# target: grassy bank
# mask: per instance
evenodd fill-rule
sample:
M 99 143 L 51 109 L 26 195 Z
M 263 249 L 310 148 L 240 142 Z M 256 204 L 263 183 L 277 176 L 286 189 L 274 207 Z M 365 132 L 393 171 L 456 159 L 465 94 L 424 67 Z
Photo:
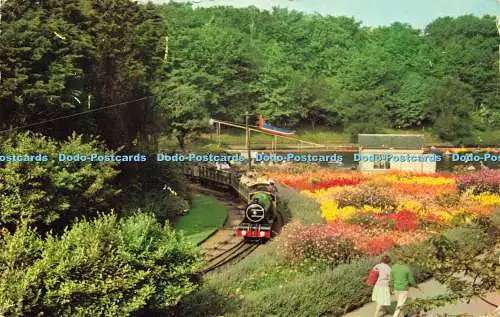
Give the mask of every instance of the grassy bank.
M 193 198 L 191 209 L 188 214 L 179 219 L 175 226 L 177 230 L 182 231 L 187 239 L 190 243 L 197 244 L 205 239 L 216 230 L 223 225 L 227 214 L 227 210 L 224 205 L 211 196 L 199 195 Z

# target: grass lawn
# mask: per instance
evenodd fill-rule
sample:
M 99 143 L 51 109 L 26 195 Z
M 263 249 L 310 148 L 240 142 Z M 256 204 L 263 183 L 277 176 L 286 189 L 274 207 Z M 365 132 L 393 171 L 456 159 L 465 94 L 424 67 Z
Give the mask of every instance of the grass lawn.
M 226 207 L 213 197 L 202 195 L 198 195 L 193 200 L 191 209 L 188 214 L 181 218 L 176 224 L 176 230 L 183 231 L 186 238 L 190 243 L 197 244 L 206 238 L 223 224 L 227 213 Z

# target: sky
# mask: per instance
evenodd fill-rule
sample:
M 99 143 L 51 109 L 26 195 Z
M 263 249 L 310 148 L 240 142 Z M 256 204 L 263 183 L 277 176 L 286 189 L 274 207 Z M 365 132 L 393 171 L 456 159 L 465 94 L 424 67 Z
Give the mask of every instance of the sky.
M 500 4 L 495 0 L 190 0 L 197 6 L 229 5 L 236 7 L 246 7 L 252 5 L 262 9 L 270 9 L 275 6 L 311 13 L 317 12 L 324 15 L 345 16 L 353 17 L 367 26 L 389 25 L 396 21 L 408 23 L 417 28 L 423 28 L 437 17 L 446 16 L 458 16 L 468 14 L 472 14 L 480 16 L 487 14 L 496 16 L 500 14 Z M 160 3 L 170 2 L 167 0 L 153 0 L 153 2 Z

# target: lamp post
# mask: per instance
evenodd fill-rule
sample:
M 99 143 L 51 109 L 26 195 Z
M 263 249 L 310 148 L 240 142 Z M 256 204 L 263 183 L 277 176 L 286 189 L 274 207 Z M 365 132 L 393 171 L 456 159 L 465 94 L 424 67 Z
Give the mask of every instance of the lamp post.
M 248 111 L 246 111 L 245 114 L 245 119 L 246 137 L 246 145 L 248 156 L 248 166 L 249 172 L 251 169 L 251 159 L 250 140 L 250 132 L 248 123 L 249 115 Z

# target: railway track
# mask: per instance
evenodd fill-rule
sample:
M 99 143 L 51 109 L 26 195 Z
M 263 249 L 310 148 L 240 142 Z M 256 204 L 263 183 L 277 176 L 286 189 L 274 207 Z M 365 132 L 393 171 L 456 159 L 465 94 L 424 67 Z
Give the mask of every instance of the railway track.
M 244 217 L 245 207 L 245 202 L 240 198 L 235 195 L 229 190 L 220 192 L 221 188 L 216 190 L 197 184 L 189 184 L 190 188 L 195 192 L 212 196 L 221 202 L 228 209 L 228 216 L 224 225 L 213 235 L 200 245 L 205 259 L 205 266 L 200 273 L 205 274 L 222 268 L 230 264 L 238 262 L 242 260 L 248 256 L 263 244 L 259 242 L 248 242 L 235 235 L 235 227 L 239 225 Z M 278 234 L 285 222 L 282 212 L 278 210 L 278 219 L 273 225 L 272 231 L 274 235 Z
M 242 200 L 234 195 L 230 191 L 223 192 L 195 184 L 190 184 L 190 188 L 195 192 L 212 196 L 221 202 L 228 209 L 228 215 L 224 226 L 213 235 L 200 245 L 205 261 L 205 267 L 201 270 L 203 274 L 219 269 L 227 265 L 238 261 L 244 258 L 253 252 L 261 244 L 254 244 L 246 243 L 242 238 L 235 235 L 235 228 L 242 220 L 244 216 L 245 204 Z
M 246 256 L 250 255 L 253 251 L 259 247 L 259 244 L 255 243 L 254 244 L 250 243 L 241 240 L 229 248 L 218 254 L 210 258 L 206 261 L 207 267 L 203 271 L 203 273 L 207 273 L 215 270 L 227 264 L 243 260 Z

